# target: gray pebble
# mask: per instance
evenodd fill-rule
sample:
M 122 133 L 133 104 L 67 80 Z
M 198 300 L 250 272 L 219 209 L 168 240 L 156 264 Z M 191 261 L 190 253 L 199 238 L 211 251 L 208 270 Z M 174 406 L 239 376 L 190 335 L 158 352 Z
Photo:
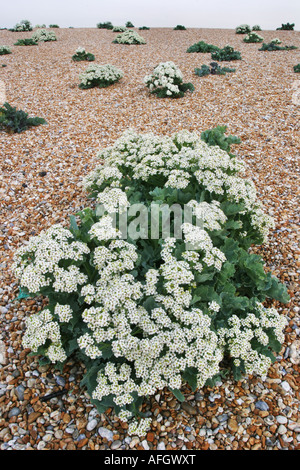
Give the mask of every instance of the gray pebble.
M 97 421 L 96 419 L 92 419 L 87 423 L 86 427 L 87 431 L 92 431 L 97 425 Z
M 263 401 L 259 400 L 255 403 L 255 407 L 260 410 L 262 411 L 266 411 L 269 410 L 269 407 L 267 403 Z
M 16 395 L 19 401 L 23 401 L 24 399 L 24 393 L 25 389 L 23 385 L 20 385 L 16 387 L 15 390 Z
M 21 411 L 18 407 L 14 407 L 9 411 L 8 416 L 10 418 L 14 416 L 18 416 L 21 412 Z
M 109 441 L 113 440 L 113 432 L 110 430 L 104 427 L 100 427 L 98 430 L 99 435 L 103 438 L 105 438 Z

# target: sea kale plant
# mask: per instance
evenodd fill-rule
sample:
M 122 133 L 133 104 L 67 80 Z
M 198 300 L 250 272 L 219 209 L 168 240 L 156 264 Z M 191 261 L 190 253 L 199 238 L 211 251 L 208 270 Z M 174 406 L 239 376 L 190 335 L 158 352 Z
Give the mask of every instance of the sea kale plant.
M 91 53 L 85 51 L 85 48 L 80 47 L 76 49 L 75 53 L 72 57 L 72 60 L 75 61 L 93 61 L 95 60 L 95 56 Z
M 247 24 L 243 24 L 236 27 L 235 33 L 236 31 L 236 34 L 246 34 L 251 32 L 251 27 Z
M 11 54 L 12 52 L 9 46 L 3 45 L 1 46 L 0 47 L 0 55 L 4 55 Z
M 28 20 L 22 20 L 21 22 L 16 24 L 13 28 L 10 29 L 10 31 L 17 32 L 32 31 L 33 28 L 31 22 Z
M 175 30 L 186 30 L 186 27 L 183 25 L 177 25 L 172 29 Z
M 276 30 L 294 30 L 295 23 L 285 23 L 287 24 L 282 24 L 281 27 L 276 28 Z
M 161 98 L 176 98 L 183 97 L 186 91 L 194 92 L 194 86 L 190 83 L 184 83 L 182 73 L 178 67 L 171 61 L 168 62 L 160 63 L 154 68 L 153 74 L 144 76 L 144 82 L 147 87 L 151 93 L 156 95 Z
M 86 70 L 79 75 L 80 81 L 79 87 L 82 89 L 94 88 L 95 87 L 102 88 L 107 87 L 115 83 L 120 80 L 123 76 L 123 72 L 119 69 L 113 65 L 109 64 L 103 65 L 94 64 L 90 64 Z
M 252 27 L 252 31 L 261 31 L 261 29 L 260 25 L 255 25 Z
M 293 67 L 294 72 L 296 73 L 300 73 L 300 63 L 296 65 Z
M 32 39 L 35 41 L 39 42 L 43 42 L 56 41 L 57 39 L 56 35 L 55 35 L 54 31 L 50 31 L 46 29 L 37 29 L 32 35 Z
M 241 56 L 240 52 L 236 51 L 235 51 L 233 47 L 227 44 L 224 48 L 220 49 L 217 50 L 211 53 L 211 58 L 216 61 L 230 61 L 241 60 Z
M 13 45 L 18 46 L 29 46 L 38 45 L 38 41 L 31 38 L 24 38 L 22 39 L 18 39 L 16 43 Z
M 113 27 L 112 23 L 108 21 L 109 22 L 98 23 L 97 26 L 98 29 L 105 29 L 112 30 L 113 28 Z
M 218 63 L 216 62 L 211 62 L 209 66 L 205 64 L 202 65 L 201 68 L 196 68 L 194 72 L 195 72 L 195 74 L 202 77 L 202 76 L 206 76 L 211 74 L 214 75 L 226 75 L 226 73 L 230 73 L 235 72 L 235 69 L 230 68 L 226 67 L 220 67 Z
M 114 26 L 112 30 L 112 32 L 125 32 L 127 30 L 126 26 Z
M 248 33 L 243 39 L 243 42 L 248 43 L 258 43 L 263 41 L 265 39 L 257 33 L 252 31 L 253 32 Z
M 115 43 L 120 44 L 135 45 L 146 44 L 146 40 L 135 31 L 131 30 L 126 30 L 125 32 L 118 34 L 112 42 Z
M 27 112 L 22 110 L 18 110 L 16 107 L 12 107 L 7 101 L 0 109 L 0 129 L 4 129 L 9 133 L 20 133 L 26 130 L 30 127 L 35 126 L 42 124 L 46 124 L 46 122 L 43 118 L 35 117 L 29 117 Z
M 297 49 L 297 47 L 292 45 L 290 46 L 282 46 L 278 45 L 282 42 L 280 42 L 279 43 L 277 39 L 273 39 L 270 43 L 263 43 L 259 51 L 282 51 L 293 50 Z
M 189 53 L 210 53 L 219 50 L 219 47 L 214 45 L 208 44 L 203 41 L 199 41 L 199 42 L 194 44 L 188 48 L 186 52 Z
M 99 413 L 113 407 L 118 418 L 129 421 L 128 434 L 144 435 L 152 417 L 141 414 L 143 399 L 165 388 L 169 388 L 180 401 L 184 401 L 183 388 L 187 383 L 193 391 L 233 373 L 234 380 L 249 374 L 265 377 L 284 340 L 285 317 L 278 313 L 274 305 L 265 305 L 266 300 L 289 301 L 286 289 L 270 272 L 266 272 L 262 256 L 251 252 L 251 246 L 265 242 L 274 224 L 257 197 L 254 183 L 243 175 L 244 163 L 216 145 L 206 145 L 198 132 L 181 131 L 170 136 L 137 133 L 129 129 L 112 146 L 101 151 L 99 157 L 102 163 L 84 178 L 84 187 L 93 198 L 93 206 L 71 217 L 70 227 L 55 225 L 33 237 L 16 251 L 13 269 L 21 288 L 20 297 L 41 295 L 49 300 L 44 309 L 26 318 L 26 330 L 23 337 L 23 346 L 50 363 L 63 367 L 70 357 L 84 363 L 86 371 L 82 381 Z

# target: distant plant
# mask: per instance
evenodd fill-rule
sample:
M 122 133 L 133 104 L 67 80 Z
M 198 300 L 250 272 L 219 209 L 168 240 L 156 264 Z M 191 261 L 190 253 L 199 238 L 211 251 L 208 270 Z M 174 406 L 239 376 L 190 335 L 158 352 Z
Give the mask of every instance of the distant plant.
M 139 44 L 146 44 L 146 42 L 144 38 L 140 36 L 137 32 L 130 30 L 128 30 L 124 32 L 117 35 L 115 39 L 112 41 L 113 43 L 130 45 L 134 44 L 138 45 Z
M 20 133 L 26 130 L 32 126 L 37 126 L 41 124 L 46 124 L 46 122 L 43 118 L 35 117 L 28 117 L 28 113 L 27 113 L 22 110 L 17 110 L 17 108 L 12 106 L 6 102 L 0 109 L 0 127 L 6 130 L 10 133 Z
M 16 24 L 14 27 L 15 28 L 8 29 L 13 32 L 17 32 L 32 31 L 33 28 L 29 20 L 22 20 L 21 22 Z
M 127 21 L 126 23 L 126 27 L 128 28 L 132 28 L 135 26 L 131 23 L 133 22 Z
M 40 42 L 44 42 L 55 41 L 58 39 L 53 31 L 49 31 L 45 29 L 40 29 L 38 30 L 37 30 L 33 33 L 32 38 L 35 41 Z
M 36 25 L 35 26 L 36 29 L 46 28 L 46 24 L 40 24 L 42 25 L 38 24 Z
M 237 27 L 236 28 L 235 32 L 237 33 L 235 34 L 246 34 L 251 32 L 251 27 L 247 24 L 243 24 Z
M 112 30 L 114 32 L 125 32 L 127 30 L 126 26 L 114 26 Z
M 200 41 L 200 42 L 194 44 L 188 48 L 186 52 L 191 53 L 210 53 L 220 49 L 219 48 L 219 47 L 214 45 L 205 43 L 204 41 Z
M 270 43 L 279 44 L 283 43 L 282 42 L 279 38 L 275 38 L 271 40 Z
M 9 46 L 3 45 L 1 46 L 0 47 L 0 55 L 4 55 L 11 54 L 12 52 Z
M 261 27 L 259 25 L 255 25 L 252 27 L 252 31 L 261 31 Z
M 291 23 L 285 23 L 287 24 L 282 24 L 281 27 L 275 29 L 278 30 L 294 30 L 295 23 L 289 24 Z
M 109 64 L 103 65 L 91 64 L 84 72 L 79 75 L 80 81 L 79 88 L 83 89 L 87 89 L 96 87 L 101 88 L 107 87 L 115 83 L 123 77 L 123 72 L 115 66 Z
M 97 24 L 97 28 L 102 29 L 107 29 L 112 30 L 113 28 L 113 26 L 111 22 L 106 22 L 102 23 L 99 23 Z
M 293 50 L 297 49 L 297 47 L 292 45 L 293 46 L 279 46 L 278 43 L 272 41 L 269 43 L 263 43 L 261 49 L 260 47 L 259 51 L 278 51 Z
M 55 24 L 51 24 L 50 23 L 49 28 L 59 28 L 59 25 Z
M 265 39 L 257 33 L 252 31 L 253 32 L 248 33 L 243 39 L 243 42 L 248 43 L 258 43 L 263 41 Z
M 211 58 L 216 61 L 230 61 L 241 60 L 241 56 L 240 52 L 233 50 L 235 49 L 231 46 L 227 45 L 222 49 L 220 49 L 215 51 L 211 53 Z
M 179 68 L 171 61 L 167 62 L 161 63 L 154 68 L 153 74 L 144 77 L 144 82 L 147 87 L 151 93 L 156 95 L 161 98 L 178 98 L 184 96 L 185 92 L 189 91 L 194 92 L 194 86 L 190 83 L 183 83 L 183 77 L 181 72 Z
M 150 30 L 150 28 L 146 26 L 143 26 L 139 27 L 139 30 Z
M 86 52 L 84 48 L 80 47 L 74 52 L 76 53 L 72 56 L 72 60 L 75 61 L 93 61 L 95 60 L 95 56 L 93 54 L 89 53 Z
M 235 69 L 224 67 L 223 68 L 219 66 L 220 65 L 215 62 L 211 62 L 213 63 L 210 63 L 210 67 L 206 65 L 205 64 L 200 67 L 202 68 L 196 68 L 195 70 L 195 74 L 199 76 L 206 76 L 211 74 L 214 75 L 225 75 L 226 73 L 230 73 L 235 72 Z
M 206 130 L 206 131 L 202 132 L 201 136 L 201 140 L 202 140 L 210 146 L 216 146 L 216 145 L 233 157 L 234 155 L 230 153 L 231 151 L 231 145 L 236 144 L 241 144 L 241 139 L 235 136 L 230 135 L 225 137 L 225 133 L 227 130 L 227 126 L 217 126 L 216 128 Z
M 178 25 L 173 28 L 175 30 L 186 30 L 186 27 L 183 25 Z
M 294 72 L 299 73 L 300 73 L 300 63 L 296 65 L 293 67 Z
M 29 46 L 38 45 L 38 41 L 34 39 L 30 38 L 25 38 L 21 39 L 18 39 L 16 43 L 13 45 L 18 46 Z

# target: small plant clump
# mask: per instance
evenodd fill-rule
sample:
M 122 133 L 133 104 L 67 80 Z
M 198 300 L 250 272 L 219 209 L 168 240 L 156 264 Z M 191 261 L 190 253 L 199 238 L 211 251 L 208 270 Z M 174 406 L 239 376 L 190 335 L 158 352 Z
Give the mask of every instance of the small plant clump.
M 29 20 L 22 20 L 21 22 L 16 24 L 13 28 L 9 29 L 9 31 L 15 32 L 19 32 L 32 31 L 33 28 L 32 25 Z
M 175 30 L 186 30 L 186 27 L 183 25 L 179 25 L 181 24 L 177 25 L 172 29 Z
M 79 88 L 83 89 L 87 89 L 96 87 L 101 88 L 107 87 L 115 83 L 120 80 L 123 76 L 123 72 L 115 66 L 109 64 L 103 65 L 91 64 L 84 72 L 79 75 L 80 81 Z
M 38 30 L 37 30 L 33 33 L 32 38 L 34 41 L 41 42 L 46 42 L 55 41 L 58 39 L 53 31 L 49 31 L 45 29 L 40 29 Z
M 49 28 L 59 28 L 59 25 L 55 24 L 51 24 L 50 23 Z
M 291 23 L 285 23 L 287 24 L 282 24 L 281 27 L 276 28 L 276 30 L 294 30 L 295 23 L 289 24 Z
M 296 73 L 300 73 L 300 63 L 296 65 L 293 67 L 294 72 Z
M 139 26 L 139 30 L 150 30 L 150 27 L 145 26 L 141 26 L 140 28 Z
M 146 44 L 146 40 L 135 31 L 131 30 L 128 30 L 124 32 L 117 35 L 116 38 L 112 41 L 113 43 L 131 45 L 137 45 Z
M 210 146 L 217 146 L 228 153 L 231 157 L 235 156 L 229 152 L 231 152 L 231 145 L 241 144 L 241 140 L 239 137 L 230 135 L 226 137 L 225 133 L 227 130 L 227 126 L 218 126 L 215 128 L 206 130 L 201 133 L 201 139 Z
M 263 43 L 261 49 L 260 47 L 259 51 L 282 51 L 293 50 L 297 49 L 297 47 L 292 45 L 293 46 L 280 46 L 278 42 L 274 42 L 274 40 L 273 40 L 269 43 Z
M 248 43 L 259 43 L 263 41 L 265 39 L 257 33 L 252 31 L 253 32 L 248 33 L 243 39 L 243 42 Z
M 112 32 L 125 32 L 127 30 L 126 26 L 114 26 L 112 30 Z
M 74 52 L 76 53 L 72 56 L 72 60 L 75 61 L 93 61 L 95 60 L 95 56 L 91 53 L 87 53 L 84 48 L 80 47 Z
M 0 47 L 0 55 L 4 55 L 11 54 L 12 52 L 9 46 L 3 45 L 1 46 Z
M 251 27 L 247 24 L 243 24 L 236 27 L 235 33 L 236 31 L 236 34 L 246 34 L 251 32 Z
M 25 38 L 21 39 L 18 39 L 16 43 L 13 45 L 18 46 L 31 46 L 38 45 L 38 41 L 34 39 L 30 38 Z
M 252 31 L 261 31 L 261 29 L 260 25 L 255 25 L 252 27 Z
M 113 26 L 111 22 L 105 22 L 103 23 L 97 23 L 97 28 L 100 29 L 107 29 L 112 30 L 113 28 Z
M 32 126 L 37 126 L 42 124 L 46 124 L 46 122 L 43 118 L 35 117 L 28 117 L 28 113 L 22 110 L 17 110 L 17 108 L 12 106 L 6 102 L 0 109 L 0 128 L 4 129 L 10 133 L 20 133 L 26 130 Z
M 208 44 L 203 41 L 199 41 L 199 42 L 194 44 L 188 48 L 186 52 L 189 53 L 210 53 L 219 50 L 219 47 L 211 44 Z
M 186 91 L 194 92 L 194 86 L 190 83 L 183 83 L 183 78 L 182 73 L 178 67 L 172 61 L 168 61 L 170 62 L 161 63 L 154 68 L 153 74 L 144 77 L 144 82 L 151 93 L 156 95 L 161 98 L 176 98 L 183 97 Z
M 205 64 L 200 67 L 202 68 L 196 68 L 195 70 L 195 74 L 199 76 L 206 76 L 211 74 L 214 75 L 226 75 L 226 73 L 230 73 L 235 72 L 235 69 L 226 67 L 220 67 L 218 63 L 216 62 L 212 62 L 211 61 L 210 66 L 205 65 Z
M 216 61 L 230 61 L 241 60 L 241 56 L 240 52 L 236 51 L 235 51 L 233 47 L 229 45 L 227 45 L 222 49 L 220 49 L 215 51 L 211 53 L 211 58 Z
M 128 28 L 134 28 L 134 26 L 132 22 L 131 21 L 127 21 L 125 26 Z

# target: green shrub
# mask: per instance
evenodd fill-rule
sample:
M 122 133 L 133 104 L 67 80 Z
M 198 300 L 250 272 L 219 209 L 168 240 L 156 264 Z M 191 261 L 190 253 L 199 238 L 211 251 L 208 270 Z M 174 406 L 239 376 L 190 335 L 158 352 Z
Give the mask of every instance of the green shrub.
M 0 47 L 0 55 L 4 55 L 11 54 L 12 52 L 9 46 L 3 45 L 1 46 Z
M 252 27 L 252 31 L 261 31 L 261 27 L 259 25 L 255 25 Z
M 38 45 L 38 41 L 31 38 L 24 38 L 22 39 L 18 39 L 18 41 L 13 45 L 18 46 L 29 46 Z
M 53 31 L 49 31 L 45 29 L 38 29 L 40 30 L 36 30 L 32 35 L 32 40 L 39 42 L 46 42 L 55 41 L 58 39 Z
M 219 50 L 219 47 L 209 44 L 205 43 L 204 41 L 200 41 L 200 42 L 194 44 L 188 48 L 186 52 L 191 53 L 210 53 Z
M 300 73 L 300 63 L 296 65 L 293 67 L 294 72 L 299 73 Z
M 127 30 L 126 26 L 114 26 L 112 30 L 114 32 L 125 32 Z
M 146 26 L 143 26 L 139 27 L 139 30 L 150 30 L 150 28 Z
M 55 24 L 51 24 L 50 23 L 49 28 L 59 28 L 59 25 Z
M 133 45 L 137 45 L 146 44 L 146 43 L 145 39 L 136 32 L 132 30 L 128 30 L 124 32 L 119 34 L 118 34 L 112 42 L 115 43 L 120 44 Z
M 22 20 L 21 22 L 16 24 L 14 27 L 14 28 L 9 29 L 9 31 L 16 32 L 32 31 L 33 28 L 29 20 Z
M 231 46 L 227 45 L 222 49 L 220 49 L 215 51 L 211 53 L 211 58 L 216 61 L 230 61 L 241 60 L 241 56 L 240 52 L 233 50 L 235 49 Z
M 62 368 L 70 358 L 85 364 L 86 372 L 81 383 L 100 413 L 111 407 L 122 421 L 130 420 L 128 433 L 142 435 L 150 424 L 151 417 L 138 424 L 131 419 L 139 416 L 144 397 L 152 396 L 165 388 L 169 388 L 180 402 L 186 399 L 180 390 L 187 382 L 194 391 L 232 374 L 236 381 L 250 374 L 264 377 L 282 346 L 287 320 L 275 308 L 263 305 L 265 301 L 289 302 L 287 290 L 271 273 L 265 271 L 262 257 L 250 252 L 251 245 L 264 243 L 274 224 L 257 198 L 254 182 L 239 174 L 245 169 L 243 161 L 231 156 L 216 145 L 208 146 L 196 132 L 181 131 L 170 136 L 159 136 L 152 133 L 141 135 L 129 130 L 111 146 L 99 154 L 102 163 L 84 179 L 84 186 L 97 203 L 95 209 L 87 208 L 71 218 L 70 228 L 55 225 L 33 237 L 15 253 L 13 269 L 20 286 L 20 298 L 42 296 L 48 301 L 44 309 L 26 318 L 22 344 L 45 361 Z M 170 223 L 170 233 L 159 230 L 157 236 L 151 232 L 152 210 L 172 206 L 189 208 L 192 217 L 188 222 L 178 215 Z M 138 211 L 144 212 L 144 225 L 138 237 L 130 228 Z M 126 213 L 128 217 L 128 234 L 120 232 L 119 224 L 114 224 L 112 215 L 116 220 Z M 182 236 L 176 234 L 175 220 L 180 221 Z M 163 217 L 157 228 L 165 228 Z
M 204 76 L 212 74 L 213 75 L 225 75 L 226 73 L 230 73 L 235 72 L 235 69 L 224 67 L 223 68 L 219 66 L 216 62 L 212 62 L 211 64 L 210 62 L 210 67 L 206 65 L 202 65 L 201 68 L 196 68 L 195 70 L 195 74 L 199 76 Z
M 95 56 L 93 54 L 89 53 L 86 52 L 84 48 L 80 47 L 74 52 L 76 53 L 72 56 L 72 60 L 75 61 L 93 61 L 95 60 Z
M 276 30 L 294 30 L 295 23 L 294 25 L 294 23 L 290 24 L 291 23 L 285 23 L 287 24 L 282 24 L 281 27 L 276 28 Z
M 147 87 L 152 94 L 156 94 L 160 98 L 176 98 L 183 97 L 186 91 L 194 92 L 194 86 L 190 83 L 183 83 L 183 77 L 181 72 L 177 66 L 171 61 L 162 63 L 155 67 L 153 73 L 144 77 L 144 82 Z
M 120 80 L 123 76 L 123 72 L 115 66 L 109 64 L 103 65 L 92 64 L 88 66 L 85 72 L 84 72 L 79 75 L 80 81 L 79 87 L 82 89 L 94 88 L 95 87 L 102 88 L 107 87 L 115 83 Z
M 279 46 L 278 43 L 272 41 L 269 43 L 263 43 L 261 49 L 260 47 L 259 51 L 280 51 L 293 50 L 297 49 L 297 47 L 292 45 L 293 46 Z
M 183 25 L 177 25 L 172 29 L 177 30 L 186 30 L 186 27 Z
M 236 28 L 235 32 L 237 33 L 235 34 L 246 34 L 251 32 L 251 27 L 247 24 L 243 24 L 237 27 Z
M 28 117 L 28 113 L 27 113 L 22 110 L 17 110 L 17 108 L 12 106 L 6 102 L 0 109 L 0 128 L 4 129 L 10 133 L 20 133 L 26 130 L 32 126 L 37 126 L 41 124 L 46 124 L 46 122 L 43 118 L 35 117 Z
M 113 26 L 111 22 L 106 22 L 102 23 L 99 23 L 97 24 L 97 28 L 102 29 L 107 29 L 112 30 L 113 28 Z
M 264 38 L 255 32 L 250 32 L 243 38 L 243 42 L 248 43 L 258 43 L 263 41 L 264 39 Z
M 241 139 L 236 136 L 231 136 L 233 135 L 226 136 L 225 133 L 227 130 L 227 126 L 218 126 L 215 128 L 204 131 L 201 135 L 201 139 L 210 146 L 217 146 L 228 153 L 230 156 L 235 157 L 231 153 L 231 145 L 241 144 Z
M 134 24 L 133 26 L 132 22 L 128 21 L 127 23 L 126 21 L 126 28 L 134 28 Z

